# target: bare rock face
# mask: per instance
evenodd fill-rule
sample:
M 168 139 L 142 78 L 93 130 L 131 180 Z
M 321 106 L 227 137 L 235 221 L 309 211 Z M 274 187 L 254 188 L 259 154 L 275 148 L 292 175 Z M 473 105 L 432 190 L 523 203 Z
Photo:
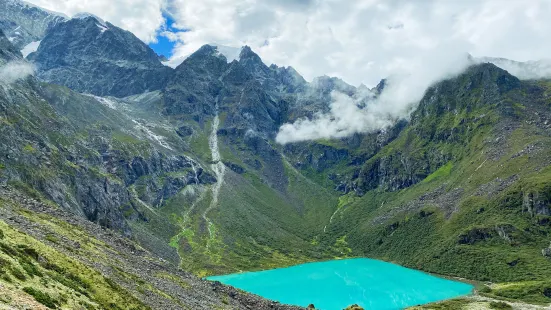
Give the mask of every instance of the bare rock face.
M 544 257 L 548 257 L 551 258 L 551 243 L 550 246 L 546 248 L 542 249 L 542 254 Z
M 3 31 L 0 28 L 0 64 L 7 62 L 11 60 L 16 60 L 21 58 L 21 54 L 12 44 L 5 35 Z
M 160 89 L 164 86 L 172 69 L 163 65 L 153 50 L 131 33 L 91 15 L 84 15 L 64 22 L 57 24 L 49 30 L 35 53 L 31 54 L 30 58 L 36 63 L 38 70 L 38 76 L 45 81 L 66 86 L 76 91 L 101 96 L 123 97 Z
M 544 215 L 548 216 L 551 215 L 550 204 L 551 206 L 551 201 L 548 200 L 545 195 L 541 194 L 538 192 L 530 192 L 524 193 L 523 200 L 523 210 L 529 213 L 533 217 L 537 215 Z
M 6 36 L 15 47 L 20 50 L 30 43 L 36 41 L 40 41 L 45 35 L 48 30 L 54 26 L 67 20 L 67 17 L 61 14 L 48 11 L 19 0 L 5 0 L 0 2 L 0 27 L 4 32 Z

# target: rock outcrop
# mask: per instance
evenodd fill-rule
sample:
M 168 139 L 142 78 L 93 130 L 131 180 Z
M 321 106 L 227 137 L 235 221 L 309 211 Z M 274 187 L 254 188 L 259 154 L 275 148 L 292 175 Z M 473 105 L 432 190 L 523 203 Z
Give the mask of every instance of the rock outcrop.
M 153 50 L 131 33 L 90 15 L 84 15 L 79 17 L 57 24 L 50 29 L 42 40 L 37 51 L 29 56 L 37 66 L 39 78 L 48 82 L 66 86 L 76 91 L 101 96 L 108 96 L 123 97 L 160 89 L 164 87 L 172 69 L 163 65 Z

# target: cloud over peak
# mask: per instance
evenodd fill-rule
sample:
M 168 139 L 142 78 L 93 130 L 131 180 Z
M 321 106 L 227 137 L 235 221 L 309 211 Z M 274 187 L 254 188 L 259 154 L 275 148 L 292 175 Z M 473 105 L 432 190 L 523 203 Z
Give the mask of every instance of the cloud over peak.
M 206 43 L 237 48 L 248 44 L 268 64 L 273 63 L 283 66 L 292 66 L 308 80 L 323 75 L 339 77 L 351 84 L 375 86 L 381 78 L 389 78 L 389 85 L 381 95 L 362 109 L 355 100 L 334 92 L 330 113 L 318 114 L 315 118 L 284 125 L 278 136 L 278 141 L 284 143 L 309 139 L 341 137 L 357 132 L 363 132 L 384 128 L 398 118 L 407 117 L 430 85 L 464 70 L 467 53 L 477 58 L 485 56 L 508 58 L 519 61 L 539 60 L 550 56 L 551 42 L 548 37 L 551 32 L 551 0 L 467 0 L 457 1 L 435 0 L 413 1 L 397 0 L 116 0 L 83 1 L 79 0 L 27 0 L 38 5 L 70 15 L 83 11 L 90 12 L 134 33 L 145 42 L 152 42 L 160 33 L 175 43 L 170 63 L 173 67 Z M 502 62 L 501 66 L 527 77 L 551 73 L 549 63 L 531 63 L 529 68 L 517 63 Z M 167 27 L 163 14 L 171 17 L 171 26 Z
M 175 42 L 172 63 L 181 61 L 204 44 L 212 43 L 232 47 L 251 46 L 268 63 L 293 66 L 309 80 L 325 74 L 342 78 L 349 83 L 374 85 L 382 78 L 401 70 L 414 58 L 427 52 L 451 44 L 460 51 L 478 57 L 483 56 L 502 57 L 521 61 L 536 60 L 549 56 L 551 45 L 547 37 L 551 30 L 551 0 L 475 0 L 453 1 L 432 0 L 420 1 L 390 0 L 121 0 L 114 1 L 108 0 L 83 1 L 79 0 L 28 0 L 34 4 L 70 15 L 86 11 L 94 14 L 116 25 L 133 32 L 146 43 L 154 42 L 160 34 Z M 172 24 L 168 32 L 164 16 L 170 16 Z

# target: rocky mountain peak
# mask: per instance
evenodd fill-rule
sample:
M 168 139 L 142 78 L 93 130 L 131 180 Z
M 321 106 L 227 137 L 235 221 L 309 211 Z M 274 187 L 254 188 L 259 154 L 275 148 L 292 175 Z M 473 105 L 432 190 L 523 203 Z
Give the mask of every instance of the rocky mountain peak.
M 520 86 L 520 80 L 516 77 L 512 75 L 507 71 L 491 63 L 480 63 L 469 67 L 462 76 L 468 76 L 472 82 L 471 87 L 482 87 L 487 88 L 494 84 L 499 88 L 500 93 L 504 93 Z
M 510 104 L 503 104 L 503 99 L 513 90 L 521 87 L 520 80 L 506 71 L 490 63 L 473 64 L 461 74 L 454 78 L 442 81 L 436 84 L 427 90 L 417 109 L 412 115 L 412 124 L 418 123 L 421 119 L 438 117 L 450 111 L 464 111 L 481 110 L 491 108 L 493 111 L 498 112 L 502 115 L 506 115 L 510 114 L 511 110 Z
M 240 53 L 239 58 L 241 62 L 250 62 L 261 63 L 262 61 L 260 57 L 248 46 L 243 46 Z
M 239 58 L 239 63 L 244 67 L 246 71 L 253 75 L 258 81 L 262 83 L 270 76 L 271 72 L 269 68 L 264 63 L 260 57 L 248 46 L 244 46 L 241 51 Z
M 336 77 L 330 77 L 325 75 L 323 76 L 314 78 L 312 83 L 312 87 L 325 94 L 329 94 L 332 91 L 338 91 L 346 94 L 351 96 L 355 93 L 356 89 L 354 86 L 348 84 L 341 79 Z
M 387 85 L 387 79 L 382 79 L 377 85 L 374 89 L 371 89 L 377 94 L 381 94 Z
M 47 34 L 41 42 L 37 51 L 28 57 L 37 64 L 39 77 L 46 81 L 66 86 L 80 92 L 90 93 L 101 96 L 107 95 L 121 97 L 157 90 L 164 87 L 172 69 L 163 65 L 160 61 L 158 56 L 152 49 L 131 33 L 89 14 L 80 14 L 74 18 L 54 26 Z
M 9 41 L 13 43 L 15 47 L 20 50 L 32 42 L 41 40 L 49 29 L 57 24 L 65 21 L 68 19 L 65 15 L 49 11 L 38 7 L 23 1 L 15 0 L 4 0 L 0 2 L 0 27 L 4 32 Z
M 177 73 L 173 79 L 182 74 L 186 75 L 186 72 L 194 71 L 197 75 L 198 74 L 209 72 L 213 74 L 217 75 L 227 68 L 227 63 L 225 57 L 221 57 L 216 46 L 208 44 L 205 44 L 192 54 L 183 61 L 175 70 Z

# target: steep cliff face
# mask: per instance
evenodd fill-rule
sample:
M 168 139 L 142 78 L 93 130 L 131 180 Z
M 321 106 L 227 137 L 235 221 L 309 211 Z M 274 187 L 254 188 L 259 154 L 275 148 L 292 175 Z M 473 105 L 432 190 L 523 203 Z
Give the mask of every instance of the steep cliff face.
M 161 64 L 158 56 L 145 44 L 131 33 L 90 15 L 83 15 L 61 23 L 57 24 L 49 30 L 41 42 L 39 48 L 31 57 L 38 70 L 38 77 L 47 82 L 66 86 L 76 91 L 102 96 L 106 95 L 121 97 L 157 90 L 163 87 L 172 69 Z
M 3 64 L 11 60 L 21 60 L 22 56 L 20 52 L 12 44 L 5 35 L 3 31 L 0 28 L 0 55 L 2 63 Z
M 101 98 L 103 103 L 94 97 L 84 96 L 64 88 L 39 82 L 33 77 L 10 83 L 0 89 L 1 137 L 2 165 L 0 178 L 28 189 L 49 199 L 63 207 L 83 215 L 90 220 L 111 228 L 131 234 L 123 214 L 131 215 L 134 211 L 141 219 L 137 197 L 128 189 L 146 176 L 152 179 L 142 186 L 152 189 L 144 192 L 140 198 L 152 202 L 158 202 L 190 183 L 213 182 L 201 168 L 192 171 L 192 167 L 200 166 L 190 158 L 170 151 L 156 136 L 137 120 L 114 110 L 104 104 L 110 100 Z M 13 61 L 22 61 L 19 55 L 0 37 L 2 44 L 1 54 Z M 182 172 L 177 176 L 165 177 L 168 173 Z
M 54 26 L 67 20 L 67 17 L 61 14 L 50 12 L 25 2 L 17 0 L 5 0 L 0 3 L 0 29 L 2 29 L 8 39 L 19 51 L 32 42 L 39 41 L 43 38 L 48 30 Z

